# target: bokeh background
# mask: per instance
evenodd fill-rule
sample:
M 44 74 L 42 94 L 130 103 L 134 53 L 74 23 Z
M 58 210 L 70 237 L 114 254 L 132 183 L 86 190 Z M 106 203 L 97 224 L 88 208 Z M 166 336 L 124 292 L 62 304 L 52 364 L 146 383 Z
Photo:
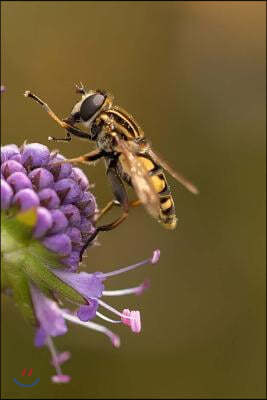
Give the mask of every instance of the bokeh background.
M 121 349 L 114 349 L 103 335 L 72 325 L 68 334 L 56 341 L 59 349 L 71 349 L 72 357 L 63 370 L 73 376 L 70 385 L 57 386 L 50 383 L 50 376 L 53 372 L 46 349 L 34 349 L 33 344 L 33 330 L 23 320 L 10 301 L 2 297 L 2 398 L 221 398 L 265 398 L 265 132 L 266 92 L 265 2 L 52 2 L 2 1 L 1 6 L 1 82 L 7 86 L 7 92 L 2 96 L 1 119 L 2 144 L 38 141 L 47 145 L 47 135 L 62 136 L 62 132 L 37 105 L 23 97 L 24 90 L 30 89 L 43 97 L 60 116 L 66 116 L 78 98 L 74 91 L 74 83 L 81 81 L 89 88 L 105 88 L 114 93 L 116 102 L 134 114 L 153 144 L 173 166 L 195 182 L 200 189 L 200 196 L 193 196 L 169 177 L 180 223 L 174 232 L 167 231 L 140 209 L 133 210 L 127 222 L 114 231 L 101 235 L 101 246 L 89 251 L 86 269 L 108 271 L 146 258 L 157 247 L 162 253 L 160 264 L 118 278 L 110 283 L 109 288 L 132 286 L 149 276 L 152 288 L 141 297 L 119 299 L 111 303 L 120 308 L 124 305 L 142 310 L 143 330 L 140 336 L 133 335 L 123 326 L 115 327 L 122 340 Z M 84 168 L 95 188 L 98 204 L 102 207 L 111 197 L 103 163 Z M 34 389 L 17 388 L 12 380 L 26 367 L 33 368 L 33 375 L 42 378 Z M 71 144 L 56 144 L 64 154 L 72 157 L 94 148 L 94 144 L 75 140 Z

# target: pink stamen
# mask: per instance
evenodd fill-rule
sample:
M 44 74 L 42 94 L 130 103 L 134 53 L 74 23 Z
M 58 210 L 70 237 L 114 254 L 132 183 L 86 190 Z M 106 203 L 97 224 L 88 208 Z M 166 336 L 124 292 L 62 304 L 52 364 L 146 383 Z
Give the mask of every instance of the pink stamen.
M 158 262 L 160 257 L 160 251 L 161 250 L 157 249 L 153 252 L 153 255 L 151 259 L 151 263 L 154 264 Z
M 98 277 L 102 279 L 104 279 L 108 277 L 113 276 L 132 270 L 144 265 L 151 263 L 153 264 L 157 263 L 160 257 L 160 250 L 156 249 L 153 253 L 152 257 L 130 266 L 118 269 L 114 271 L 107 273 L 102 273 L 98 274 Z
M 140 333 L 141 329 L 141 321 L 140 312 L 138 311 L 131 311 L 128 309 L 124 309 L 122 315 L 123 313 L 123 317 L 121 319 L 123 324 L 130 327 L 133 333 Z
M 97 311 L 96 314 L 97 316 L 106 321 L 112 323 L 121 323 L 121 320 L 114 320 L 108 317 L 107 317 L 101 313 Z
M 122 319 L 123 315 L 123 314 L 108 304 L 106 303 L 102 300 L 98 299 L 98 303 L 105 308 L 117 315 L 121 317 Z
M 148 280 L 145 280 L 143 283 L 136 287 L 129 288 L 125 289 L 115 290 L 110 290 L 104 291 L 102 292 L 103 296 L 120 296 L 133 294 L 140 295 L 147 289 L 148 289 L 150 285 Z
M 62 314 L 65 319 L 77 324 L 103 333 L 107 336 L 108 336 L 112 343 L 114 347 L 119 347 L 120 345 L 120 340 L 119 336 L 118 336 L 111 331 L 105 327 L 99 324 L 95 323 L 91 321 L 84 322 L 80 320 L 79 319 L 79 318 L 67 312 L 62 311 Z
M 131 321 L 131 326 L 132 332 L 136 333 L 140 333 L 141 331 L 141 319 L 140 312 L 138 311 L 133 311 L 133 319 Z
M 124 315 L 121 318 L 122 323 L 127 326 L 130 326 L 130 317 L 131 313 L 129 309 L 124 309 L 122 314 Z M 128 318 L 125 318 L 126 317 Z
M 56 367 L 56 365 L 60 365 L 69 360 L 71 355 L 70 352 L 67 351 L 57 354 L 56 359 L 52 359 L 51 362 L 54 367 Z
M 55 383 L 68 383 L 71 379 L 72 378 L 68 375 L 58 374 L 60 375 L 55 375 L 51 377 L 52 382 Z
M 144 291 L 148 289 L 149 289 L 150 285 L 150 281 L 147 279 L 137 288 L 139 289 L 135 291 L 136 295 L 140 295 L 143 294 Z
M 111 340 L 114 347 L 119 348 L 120 346 L 120 338 L 119 336 L 115 334 L 110 331 L 108 331 L 112 334 L 109 336 Z
M 54 344 L 50 336 L 48 336 L 46 342 L 46 344 L 48 348 L 50 351 L 52 358 L 52 363 L 56 370 L 57 374 L 58 375 L 54 376 L 51 378 L 53 382 L 57 382 L 52 379 L 58 376 L 58 377 L 62 376 L 66 376 L 62 374 L 62 370 L 61 369 L 60 364 L 58 361 L 58 353 Z

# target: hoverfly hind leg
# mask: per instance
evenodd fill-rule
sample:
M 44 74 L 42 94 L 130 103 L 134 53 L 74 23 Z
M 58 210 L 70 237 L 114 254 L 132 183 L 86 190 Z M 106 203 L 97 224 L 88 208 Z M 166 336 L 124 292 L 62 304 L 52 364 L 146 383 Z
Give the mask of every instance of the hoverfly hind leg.
M 97 236 L 99 232 L 109 231 L 112 230 L 118 226 L 128 217 L 129 205 L 127 193 L 124 186 L 122 181 L 114 167 L 109 167 L 107 171 L 107 175 L 109 178 L 111 183 L 112 189 L 115 199 L 111 201 L 102 209 L 97 217 L 96 221 L 98 220 L 115 206 L 120 206 L 123 208 L 123 212 L 121 216 L 109 224 L 103 225 L 97 227 L 94 233 L 88 240 L 83 247 L 80 253 L 80 261 L 82 261 L 82 257 L 85 251 L 90 244 Z
M 113 229 L 119 225 L 127 218 L 129 210 L 129 203 L 127 193 L 123 183 L 114 166 L 109 166 L 107 170 L 107 175 L 111 184 L 112 191 L 114 195 L 115 199 L 108 203 L 100 212 L 100 218 L 108 211 L 116 205 L 120 205 L 123 210 L 123 214 L 113 222 L 109 224 L 98 227 L 99 231 L 107 231 Z
M 116 200 L 114 199 L 109 202 L 108 202 L 106 206 L 101 209 L 97 214 L 96 212 L 96 221 L 98 221 L 108 212 L 115 206 L 120 206 L 120 203 Z

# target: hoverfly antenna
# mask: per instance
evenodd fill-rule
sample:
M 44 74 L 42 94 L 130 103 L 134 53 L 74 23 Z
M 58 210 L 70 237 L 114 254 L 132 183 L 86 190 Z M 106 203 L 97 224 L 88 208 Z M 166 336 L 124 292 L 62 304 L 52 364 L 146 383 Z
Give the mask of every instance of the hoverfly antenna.
M 75 84 L 76 89 L 76 93 L 83 94 L 83 95 L 87 93 L 86 92 L 83 84 L 80 82 L 79 84 Z

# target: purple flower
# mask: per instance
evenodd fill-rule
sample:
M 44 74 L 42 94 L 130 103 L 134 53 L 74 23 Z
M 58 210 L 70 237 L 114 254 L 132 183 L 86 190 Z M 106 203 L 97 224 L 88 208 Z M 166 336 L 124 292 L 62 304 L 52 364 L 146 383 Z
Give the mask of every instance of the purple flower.
M 16 205 L 21 211 L 25 211 L 33 207 L 37 207 L 38 220 L 34 232 L 34 238 L 42 238 L 43 243 L 48 249 L 67 257 L 62 260 L 64 264 L 69 266 L 72 271 L 77 269 L 79 262 L 79 257 L 69 255 L 75 252 L 80 251 L 95 230 L 92 218 L 96 207 L 95 197 L 88 191 L 89 185 L 88 180 L 82 171 L 68 163 L 60 164 L 58 162 L 66 159 L 61 155 L 56 153 L 51 153 L 47 147 L 39 143 L 23 144 L 20 148 L 15 145 L 1 146 L 1 168 L 3 183 L 1 180 L 1 198 L 2 208 L 7 209 L 12 204 Z M 84 202 L 80 201 L 86 197 L 86 206 L 91 207 L 91 211 L 88 215 L 88 210 L 84 213 Z M 75 232 L 77 241 L 73 240 L 74 231 L 69 229 L 75 225 Z
M 53 174 L 46 169 L 44 168 L 37 168 L 30 172 L 28 176 L 31 181 L 34 188 L 39 191 L 39 190 L 44 189 L 50 187 L 52 187 L 54 183 L 54 178 Z
M 9 208 L 11 204 L 12 200 L 14 194 L 12 189 L 4 179 L 1 179 L 1 209 L 5 210 Z
M 90 238 L 94 239 L 96 230 L 95 223 L 97 208 L 95 198 L 89 190 L 90 186 L 86 176 L 79 168 L 73 168 L 69 162 L 59 163 L 66 159 L 55 151 L 51 153 L 46 146 L 35 143 L 20 146 L 10 145 L 1 147 L 1 218 L 3 217 L 2 229 L 7 231 L 1 249 L 3 264 L 7 261 L 5 270 L 12 290 L 16 290 L 17 282 L 12 288 L 12 277 L 20 276 L 23 283 L 23 312 L 28 313 L 36 326 L 35 344 L 37 347 L 46 345 L 52 354 L 52 364 L 56 370 L 56 375 L 51 378 L 54 383 L 69 383 L 70 377 L 62 373 L 61 364 L 70 358 L 69 352 L 57 353 L 52 338 L 68 333 L 67 321 L 104 333 L 111 341 L 115 348 L 120 346 L 120 338 L 108 328 L 93 321 L 96 317 L 114 324 L 122 323 L 136 333 L 141 332 L 141 321 L 140 312 L 123 307 L 115 308 L 105 301 L 105 297 L 115 297 L 132 294 L 141 295 L 148 286 L 147 280 L 136 286 L 124 289 L 106 290 L 105 286 L 110 277 L 130 271 L 147 264 L 154 264 L 158 262 L 160 254 L 159 250 L 155 250 L 151 257 L 136 264 L 107 273 L 99 272 L 91 273 L 77 271 L 84 248 Z M 117 316 L 115 320 L 102 313 L 102 309 Z M 73 304 L 72 312 L 64 304 Z M 10 264 L 14 269 L 9 276 Z M 8 242 L 13 234 L 15 239 Z M 28 307 L 24 307 L 28 298 Z
M 45 166 L 47 165 L 50 158 L 50 153 L 49 149 L 45 146 L 38 143 L 33 143 L 29 144 L 26 144 L 22 146 L 21 153 L 21 161 L 25 168 L 28 169 L 32 170 L 33 168 Z

